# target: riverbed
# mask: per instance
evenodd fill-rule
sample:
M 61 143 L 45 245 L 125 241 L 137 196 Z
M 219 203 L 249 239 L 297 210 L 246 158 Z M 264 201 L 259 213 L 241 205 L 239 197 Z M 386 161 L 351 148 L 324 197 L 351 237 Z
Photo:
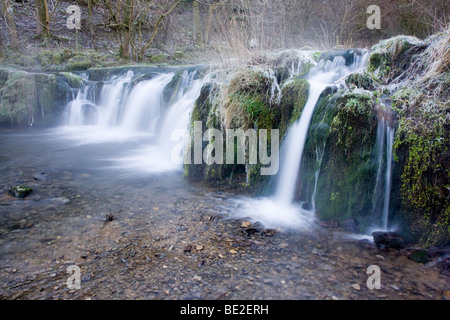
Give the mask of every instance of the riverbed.
M 145 163 L 137 166 L 131 155 L 151 144 L 152 137 L 144 135 L 119 139 L 109 138 L 100 132 L 97 140 L 82 144 L 82 131 L 68 135 L 63 129 L 25 129 L 0 129 L 0 299 L 155 299 L 170 300 L 201 299 L 267 299 L 305 300 L 328 299 L 332 300 L 353 299 L 427 299 L 438 300 L 448 298 L 450 283 L 448 272 L 435 260 L 427 264 L 420 264 L 409 259 L 403 251 L 378 248 L 369 241 L 336 227 L 325 227 L 319 221 L 307 230 L 266 229 L 257 223 L 250 224 L 245 218 L 234 218 L 237 194 L 212 187 L 201 181 L 184 178 L 182 170 L 145 170 Z M 80 289 L 67 285 L 69 266 L 79 266 L 81 281 Z M 381 289 L 370 288 L 367 271 L 370 266 L 379 266 Z M 32 193 L 23 199 L 12 196 L 7 190 L 16 184 L 33 188 Z

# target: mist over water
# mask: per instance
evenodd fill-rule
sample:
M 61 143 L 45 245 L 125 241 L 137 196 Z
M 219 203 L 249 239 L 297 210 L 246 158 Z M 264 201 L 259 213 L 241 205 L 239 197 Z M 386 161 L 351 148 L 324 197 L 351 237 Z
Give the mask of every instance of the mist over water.
M 206 79 L 198 77 L 197 71 L 184 71 L 171 104 L 165 105 L 164 101 L 164 90 L 174 77 L 175 73 L 167 73 L 158 75 L 148 80 L 144 80 L 134 84 L 135 74 L 129 70 L 125 75 L 113 77 L 103 85 L 98 95 L 94 95 L 99 82 L 89 83 L 78 91 L 76 98 L 68 104 L 65 125 L 54 129 L 55 137 L 70 140 L 74 145 L 132 143 L 138 146 L 133 150 L 128 149 L 123 156 L 115 157 L 101 160 L 107 167 L 124 171 L 130 174 L 153 173 L 182 170 L 182 165 L 173 162 L 171 152 L 177 142 L 172 140 L 172 133 L 177 130 L 187 130 L 191 112 L 195 102 Z

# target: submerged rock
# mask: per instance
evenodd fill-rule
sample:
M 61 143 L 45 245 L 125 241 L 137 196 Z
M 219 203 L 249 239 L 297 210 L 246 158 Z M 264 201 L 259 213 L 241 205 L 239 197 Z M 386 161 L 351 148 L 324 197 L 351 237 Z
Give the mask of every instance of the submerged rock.
M 400 249 L 404 247 L 405 246 L 404 239 L 400 236 L 397 234 L 393 232 L 389 232 L 377 231 L 378 232 L 373 232 L 372 234 L 374 238 L 374 242 L 378 247 L 389 248 Z
M 16 197 L 20 198 L 24 198 L 28 196 L 33 190 L 34 189 L 24 186 L 20 186 L 13 186 L 9 189 L 9 193 Z
M 359 224 L 357 220 L 352 218 L 345 220 L 342 223 L 342 228 L 347 231 L 352 232 L 358 232 L 359 230 Z
M 48 179 L 48 175 L 44 172 L 42 172 L 40 173 L 35 175 L 34 178 L 36 180 L 42 181 L 46 181 Z

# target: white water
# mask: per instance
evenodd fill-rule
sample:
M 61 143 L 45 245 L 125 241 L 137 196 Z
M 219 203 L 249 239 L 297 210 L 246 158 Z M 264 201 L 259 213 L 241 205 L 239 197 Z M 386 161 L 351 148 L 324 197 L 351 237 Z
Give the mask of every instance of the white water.
M 392 174 L 393 147 L 393 145 L 395 130 L 389 126 L 387 126 L 386 139 L 387 137 L 386 144 L 386 150 L 387 154 L 386 163 L 386 169 L 385 178 L 386 183 L 384 197 L 383 210 L 383 214 L 382 218 L 383 222 L 383 229 L 387 231 L 388 229 L 389 212 L 391 188 Z
M 303 110 L 300 118 L 289 130 L 283 146 L 284 152 L 284 158 L 281 163 L 276 189 L 273 196 L 269 198 L 251 199 L 236 199 L 236 205 L 237 210 L 231 214 L 241 218 L 247 218 L 254 222 L 258 222 L 266 227 L 302 230 L 311 230 L 315 219 L 315 212 L 311 210 L 306 210 L 293 201 L 296 190 L 297 181 L 302 177 L 300 170 L 304 148 L 312 116 L 318 101 L 325 88 L 349 74 L 365 67 L 368 59 L 368 52 L 361 56 L 355 56 L 354 63 L 350 66 L 345 66 L 345 59 L 340 56 L 336 56 L 333 61 L 327 60 L 320 61 L 318 65 L 311 70 L 308 77 L 310 87 L 308 99 Z M 317 190 L 315 190 L 315 198 Z
M 176 142 L 171 141 L 172 133 L 177 130 L 187 130 L 191 112 L 205 79 L 195 79 L 197 71 L 191 72 L 185 71 L 181 77 L 175 97 L 169 106 L 164 105 L 163 97 L 164 89 L 174 77 L 174 73 L 168 73 L 157 75 L 148 80 L 143 80 L 133 84 L 134 73 L 130 71 L 119 77 L 113 77 L 102 85 L 96 98 L 95 93 L 99 84 L 95 82 L 88 83 L 85 87 L 79 90 L 75 99 L 68 104 L 66 121 L 65 126 L 57 128 L 57 136 L 69 139 L 78 144 L 91 144 L 132 142 L 140 144 L 138 148 L 120 157 L 105 160 L 110 163 L 110 167 L 125 170 L 132 173 L 147 172 L 160 172 L 183 169 L 180 164 L 172 161 L 171 151 Z
M 377 163 L 378 169 L 374 193 L 373 215 L 376 219 L 376 225 L 371 228 L 372 231 L 376 230 L 389 231 L 389 220 L 390 200 L 392 176 L 393 148 L 395 129 L 390 126 L 390 121 L 385 118 L 385 116 L 390 117 L 390 105 L 384 107 L 387 111 L 381 112 L 382 115 L 378 122 L 376 146 Z
M 286 156 L 280 168 L 280 173 L 275 196 L 277 201 L 285 204 L 292 203 L 296 187 L 296 183 L 301 177 L 300 167 L 304 148 L 312 116 L 316 105 L 321 94 L 327 86 L 351 73 L 356 71 L 364 66 L 366 57 L 362 60 L 355 57 L 355 63 L 349 67 L 345 66 L 345 59 L 340 56 L 336 56 L 333 61 L 323 61 L 316 67 L 312 70 L 308 79 L 310 85 L 309 96 L 300 118 L 290 129 L 286 138 L 285 145 L 287 152 Z
M 162 172 L 167 171 L 182 170 L 183 168 L 176 160 L 173 155 L 176 145 L 180 144 L 180 141 L 172 141 L 173 134 L 177 132 L 187 132 L 191 113 L 195 102 L 199 96 L 202 87 L 207 78 L 194 80 L 195 72 L 189 74 L 185 72 L 182 77 L 179 90 L 174 102 L 170 107 L 168 111 L 160 125 L 160 129 L 158 135 L 154 144 L 142 146 L 129 155 L 114 160 L 114 167 L 134 172 Z M 179 158 L 182 159 L 182 148 L 180 151 Z

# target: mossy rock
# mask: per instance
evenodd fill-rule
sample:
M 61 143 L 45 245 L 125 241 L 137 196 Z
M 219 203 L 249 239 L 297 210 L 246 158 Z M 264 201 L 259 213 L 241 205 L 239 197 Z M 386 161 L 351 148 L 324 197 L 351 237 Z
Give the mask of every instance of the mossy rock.
M 37 98 L 35 82 L 33 75 L 24 71 L 10 71 L 6 83 L 0 88 L 0 121 L 7 121 L 18 124 L 32 123 L 34 120 L 34 106 Z
M 425 250 L 413 250 L 413 252 L 408 255 L 408 258 L 418 263 L 422 263 L 424 264 L 429 262 L 431 258 L 430 254 Z
M 299 119 L 308 98 L 309 94 L 309 83 L 307 80 L 300 78 L 294 78 L 283 85 L 282 90 L 282 97 L 279 108 L 280 136 L 284 136 L 291 124 Z
M 80 88 L 84 83 L 84 79 L 79 76 L 73 73 L 67 72 L 60 72 L 56 74 L 62 76 L 66 79 L 69 86 L 69 87 L 74 88 Z
M 369 73 L 365 72 L 356 72 L 358 73 L 353 73 L 347 77 L 345 81 L 347 86 L 351 89 L 357 88 L 361 88 L 365 90 L 369 90 L 372 91 L 376 90 L 378 84 L 372 77 Z
M 158 54 L 150 57 L 150 62 L 153 64 L 159 64 L 167 62 L 167 56 L 163 54 Z
M 53 64 L 53 52 L 43 51 L 42 51 L 37 55 L 36 59 L 44 70 L 48 70 Z
M 33 189 L 28 187 L 19 185 L 20 186 L 13 186 L 8 190 L 10 194 L 16 197 L 20 198 L 24 198 L 28 196 L 33 190 Z
M 279 83 L 283 83 L 283 82 L 288 80 L 292 77 L 302 77 L 306 76 L 313 66 L 312 58 L 301 52 L 294 50 L 287 50 L 275 57 L 269 62 L 275 72 Z
M 320 175 L 318 180 L 317 213 L 321 219 L 332 219 L 342 221 L 349 218 L 357 219 L 361 225 L 362 229 L 372 222 L 372 199 L 376 176 L 376 164 L 374 160 L 374 147 L 376 135 L 377 122 L 376 115 L 372 106 L 373 102 L 370 93 L 356 91 L 337 95 L 337 101 L 330 98 L 335 104 L 331 117 L 325 113 L 324 123 L 318 122 L 317 126 L 312 126 L 310 130 L 319 130 L 323 137 L 314 143 L 306 143 L 309 149 L 316 145 L 324 146 Z M 317 169 L 311 164 L 310 175 Z M 316 150 L 309 150 L 310 155 Z
M 185 57 L 185 53 L 182 51 L 175 51 L 173 54 L 173 55 L 175 58 L 180 60 L 184 58 Z
M 379 43 L 372 48 L 372 51 L 369 57 L 368 66 L 367 70 L 377 78 L 381 79 L 387 82 L 396 76 L 398 72 L 397 70 L 405 59 L 410 59 L 410 56 L 405 56 L 405 53 L 414 46 L 418 45 L 422 42 L 415 37 L 405 36 L 398 36 L 384 40 Z
M 93 61 L 87 56 L 78 56 L 78 55 L 69 59 L 66 66 L 66 69 L 70 71 L 79 71 L 86 70 L 92 67 L 93 67 Z
M 68 84 L 71 82 L 76 86 L 81 78 L 77 80 L 75 75 L 71 76 L 66 73 L 67 77 L 58 74 L 44 73 L 30 73 L 23 71 L 10 70 L 0 72 L 4 82 L 0 89 L 0 121 L 21 125 L 43 124 L 48 123 L 56 118 L 71 97 L 71 90 Z
M 18 53 L 15 53 L 11 56 L 10 56 L 8 60 L 14 64 L 17 65 L 24 67 L 31 68 L 29 67 L 34 67 L 38 66 L 39 63 L 33 58 L 29 56 Z
M 67 61 L 74 56 L 73 52 L 72 51 L 68 49 L 64 49 L 61 55 L 62 55 L 62 60 L 66 62 Z

